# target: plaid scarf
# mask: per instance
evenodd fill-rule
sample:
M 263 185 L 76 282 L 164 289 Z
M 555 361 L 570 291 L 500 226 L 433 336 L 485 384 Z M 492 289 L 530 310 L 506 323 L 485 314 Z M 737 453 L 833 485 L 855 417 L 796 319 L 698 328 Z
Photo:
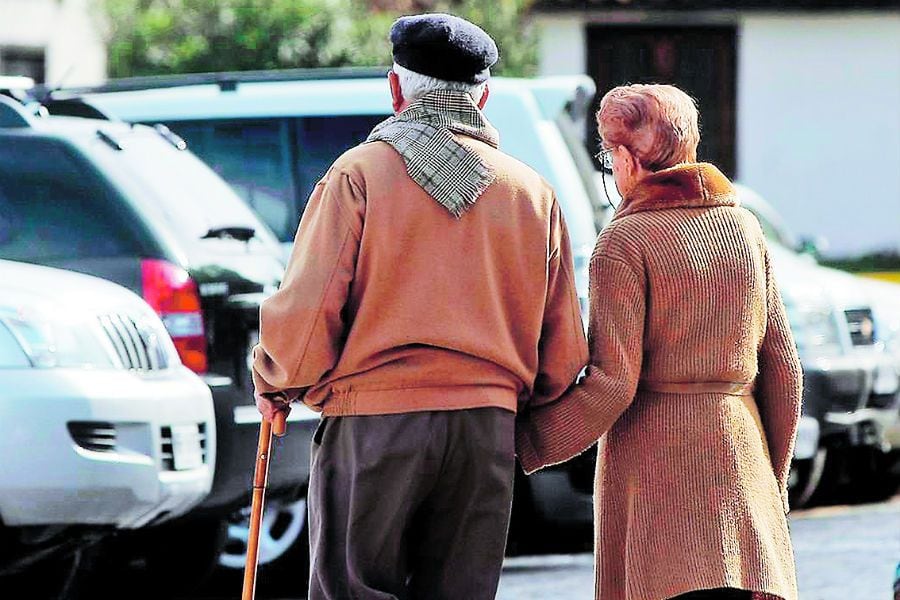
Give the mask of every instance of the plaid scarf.
M 499 144 L 499 133 L 486 119 L 468 93 L 448 90 L 437 90 L 427 94 L 399 114 L 377 124 L 365 142 L 383 141 L 391 145 L 403 158 L 409 176 L 426 192 L 458 218 L 472 206 L 494 179 L 494 171 L 475 153 L 456 140 L 452 133 L 468 136 L 482 141 L 496 148 Z

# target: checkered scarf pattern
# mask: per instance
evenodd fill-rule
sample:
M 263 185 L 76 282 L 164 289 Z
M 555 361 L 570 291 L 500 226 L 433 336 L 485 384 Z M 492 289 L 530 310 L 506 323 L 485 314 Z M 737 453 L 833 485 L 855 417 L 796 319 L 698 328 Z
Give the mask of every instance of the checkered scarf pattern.
M 453 133 L 476 138 L 496 148 L 499 144 L 499 133 L 486 119 L 468 93 L 448 90 L 438 90 L 429 93 L 412 104 L 403 112 L 380 123 L 373 130 L 365 142 L 383 141 L 391 145 L 403 158 L 409 176 L 424 190 L 458 219 L 469 209 L 493 181 L 496 173 L 480 157 L 455 139 Z

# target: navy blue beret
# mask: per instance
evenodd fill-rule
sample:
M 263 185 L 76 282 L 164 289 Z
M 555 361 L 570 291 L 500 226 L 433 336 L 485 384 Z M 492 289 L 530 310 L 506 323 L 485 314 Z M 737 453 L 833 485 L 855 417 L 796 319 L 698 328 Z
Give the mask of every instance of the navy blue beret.
M 393 24 L 390 34 L 394 62 L 412 71 L 446 81 L 455 81 L 476 84 L 487 80 L 486 70 L 495 64 L 500 55 L 493 39 L 479 27 L 461 18 L 447 14 L 433 13 L 402 17 Z

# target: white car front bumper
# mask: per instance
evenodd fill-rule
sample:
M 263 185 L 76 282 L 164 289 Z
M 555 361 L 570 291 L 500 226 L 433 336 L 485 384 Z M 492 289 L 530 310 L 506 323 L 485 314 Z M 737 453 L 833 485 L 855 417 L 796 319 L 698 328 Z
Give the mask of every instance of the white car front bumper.
M 194 374 L 181 367 L 140 374 L 126 371 L 70 369 L 0 369 L 0 517 L 6 526 L 73 524 L 134 528 L 180 516 L 200 502 L 211 489 L 215 459 L 215 422 L 210 390 Z

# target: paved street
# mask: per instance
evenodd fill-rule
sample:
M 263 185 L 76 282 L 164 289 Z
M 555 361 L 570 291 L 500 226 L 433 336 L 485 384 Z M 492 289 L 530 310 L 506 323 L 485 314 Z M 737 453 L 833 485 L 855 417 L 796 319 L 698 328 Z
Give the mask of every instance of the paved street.
M 900 559 L 900 495 L 891 502 L 873 505 L 824 507 L 795 513 L 791 519 L 791 530 L 795 547 L 801 600 L 891 600 L 894 571 Z M 502 576 L 498 600 L 591 600 L 593 587 L 591 554 L 514 557 L 507 560 Z
M 791 528 L 796 554 L 801 600 L 891 600 L 894 569 L 900 561 L 900 498 L 890 503 L 855 507 L 827 507 L 799 512 L 791 518 Z M 524 557 L 509 559 L 504 569 L 498 600 L 543 600 L 547 599 L 590 600 L 593 592 L 592 558 L 589 554 L 572 556 Z

